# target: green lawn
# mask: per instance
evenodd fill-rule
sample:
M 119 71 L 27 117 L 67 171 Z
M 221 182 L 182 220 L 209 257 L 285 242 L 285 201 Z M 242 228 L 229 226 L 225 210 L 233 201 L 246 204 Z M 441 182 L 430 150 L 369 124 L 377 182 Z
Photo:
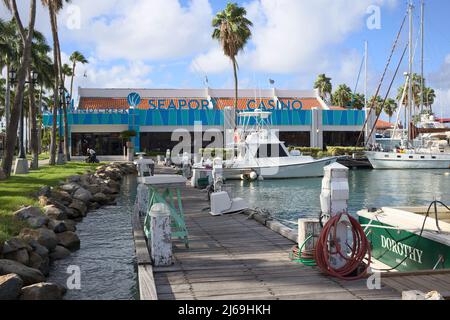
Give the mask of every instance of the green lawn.
M 55 186 L 60 181 L 70 176 L 84 173 L 89 170 L 93 170 L 101 164 L 90 164 L 79 162 L 71 162 L 61 166 L 44 166 L 37 170 L 32 170 L 28 175 L 13 175 L 8 179 L 0 182 L 0 242 L 1 242 L 17 234 L 24 225 L 15 221 L 12 217 L 12 213 L 23 205 L 37 205 L 38 201 L 34 196 L 39 189 L 44 186 Z
M 50 154 L 48 152 L 44 152 L 44 153 L 39 154 L 38 159 L 41 160 L 48 160 L 50 158 Z M 32 155 L 27 155 L 27 159 L 30 160 L 32 159 Z

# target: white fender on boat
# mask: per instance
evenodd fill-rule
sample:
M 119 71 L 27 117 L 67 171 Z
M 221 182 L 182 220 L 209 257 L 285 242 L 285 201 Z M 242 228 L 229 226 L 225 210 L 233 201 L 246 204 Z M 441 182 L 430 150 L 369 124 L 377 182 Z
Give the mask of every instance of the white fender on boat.
M 250 172 L 249 176 L 249 180 L 254 181 L 258 178 L 258 176 L 256 172 L 255 171 L 251 171 L 253 172 Z

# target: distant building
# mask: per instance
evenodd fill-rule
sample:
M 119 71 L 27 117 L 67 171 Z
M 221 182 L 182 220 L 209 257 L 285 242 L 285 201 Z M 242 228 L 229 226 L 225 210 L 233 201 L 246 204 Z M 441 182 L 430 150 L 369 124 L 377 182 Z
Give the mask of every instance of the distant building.
M 172 131 L 182 128 L 192 132 L 195 124 L 201 123 L 203 130 L 211 129 L 224 130 L 224 108 L 234 106 L 234 90 L 224 89 L 109 89 L 78 88 L 79 96 L 74 109 L 69 112 L 68 119 L 70 126 L 70 142 L 72 155 L 83 155 L 88 146 L 94 148 L 99 155 L 123 154 L 123 142 L 119 136 L 121 131 L 130 130 L 136 131 L 137 135 L 134 139 L 136 151 L 163 151 L 174 146 L 179 141 L 171 141 Z M 272 111 L 272 126 L 280 131 L 280 139 L 293 146 L 311 146 L 323 148 L 328 145 L 354 145 L 360 133 L 365 117 L 365 112 L 360 110 L 347 110 L 342 108 L 330 107 L 319 97 L 317 90 L 282 90 L 273 88 L 264 90 L 254 89 L 245 89 L 239 90 L 238 111 L 260 109 Z M 52 116 L 48 112 L 44 117 L 44 124 L 50 127 Z

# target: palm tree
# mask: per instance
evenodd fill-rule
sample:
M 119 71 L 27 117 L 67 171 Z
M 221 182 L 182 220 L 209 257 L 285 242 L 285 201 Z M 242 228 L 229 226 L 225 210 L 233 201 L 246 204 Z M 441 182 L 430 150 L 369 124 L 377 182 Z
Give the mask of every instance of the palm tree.
M 4 99 L 1 100 L 5 102 L 5 113 L 7 125 L 10 117 L 11 105 L 11 85 L 9 77 L 9 72 L 12 65 L 21 55 L 20 46 L 20 36 L 18 33 L 18 28 L 13 17 L 13 19 L 7 22 L 0 20 L 0 70 L 6 69 L 5 71 L 6 75 L 6 79 Z M 6 88 L 10 88 L 10 90 L 6 92 Z
M 8 9 L 12 12 L 14 19 L 19 31 L 20 37 L 23 47 L 21 58 L 21 63 L 17 73 L 17 82 L 13 107 L 11 112 L 11 116 L 7 131 L 4 156 L 2 166 L 5 175 L 10 177 L 12 164 L 17 137 L 17 132 L 19 121 L 21 114 L 21 107 L 24 94 L 26 77 L 31 63 L 31 53 L 32 41 L 34 33 L 35 20 L 36 16 L 36 0 L 30 0 L 30 11 L 28 27 L 27 29 L 24 28 L 17 6 L 16 0 L 2 0 Z
M 66 62 L 65 64 L 63 64 L 62 68 L 63 80 L 64 85 L 65 83 L 66 77 L 70 77 L 74 74 L 72 73 L 72 69 Z
M 59 104 L 59 92 L 60 82 L 62 86 L 62 67 L 58 33 L 57 14 L 63 7 L 63 0 L 41 0 L 43 5 L 48 8 L 53 41 L 53 69 L 55 76 L 53 90 L 53 117 L 51 137 L 50 158 L 49 165 L 56 165 L 56 142 L 57 135 L 56 131 L 57 123 L 57 111 Z M 66 109 L 64 106 L 64 117 L 65 127 L 67 127 L 67 116 Z M 62 137 L 59 137 L 59 148 L 62 148 Z M 65 99 L 62 100 L 63 103 L 65 107 Z M 61 153 L 62 149 L 58 152 Z
M 395 100 L 391 98 L 390 98 L 386 100 L 384 107 L 384 112 L 388 115 L 389 119 L 389 122 L 391 122 L 391 119 L 394 113 L 396 112 L 397 108 L 397 104 Z
M 433 88 L 427 87 L 425 88 L 424 89 L 424 105 L 429 108 L 432 113 L 432 105 L 434 104 L 436 96 L 435 90 Z
M 314 89 L 318 89 L 319 90 L 319 94 L 320 96 L 323 100 L 331 102 L 332 92 L 332 85 L 331 81 L 332 79 L 328 77 L 324 74 L 319 74 L 314 84 Z
M 383 109 L 383 99 L 379 96 L 374 96 L 372 97 L 371 97 L 368 103 L 370 108 L 375 108 L 376 114 L 378 116 L 382 113 Z
M 246 18 L 246 12 L 245 8 L 239 6 L 235 3 L 228 3 L 226 7 L 223 11 L 218 12 L 211 22 L 214 29 L 212 36 L 213 39 L 217 39 L 221 44 L 224 54 L 231 59 L 233 66 L 235 90 L 234 113 L 238 105 L 238 75 L 237 77 L 238 66 L 236 58 L 237 54 L 244 48 L 251 36 L 251 32 L 250 27 L 253 25 L 251 21 Z
M 336 90 L 333 95 L 332 102 L 335 106 L 345 107 L 349 106 L 352 100 L 352 91 L 347 85 L 343 84 L 340 84 Z
M 66 99 L 63 99 L 63 103 L 64 123 L 64 151 L 65 157 L 67 161 L 70 161 L 70 156 L 69 141 L 68 137 L 69 133 L 68 124 L 68 119 L 67 110 L 68 108 Z M 66 77 L 71 77 L 73 73 L 71 68 L 68 64 L 64 64 L 61 69 L 61 81 L 62 85 L 64 88 L 64 97 L 66 97 L 67 90 L 65 88 L 65 83 Z
M 421 102 L 421 98 L 420 96 L 421 92 L 421 88 L 422 78 L 421 76 L 415 73 L 414 73 L 412 77 L 412 81 L 413 101 L 413 105 L 417 107 L 419 107 Z M 404 85 L 403 85 L 398 88 L 396 100 L 400 101 L 403 95 L 404 91 Z M 405 98 L 403 101 L 402 105 L 407 106 L 409 101 L 408 94 L 409 91 L 407 86 L 406 91 Z
M 356 93 L 357 94 L 352 94 L 352 97 L 351 106 L 356 109 L 361 110 L 365 107 L 365 98 L 364 94 Z
M 70 97 L 73 98 L 73 85 L 75 74 L 76 64 L 79 63 L 84 64 L 88 63 L 88 61 L 83 55 L 83 54 L 78 51 L 74 51 L 71 55 L 70 57 L 70 61 L 73 63 L 72 68 L 72 73 L 70 87 Z
M 48 56 L 48 54 L 51 50 L 50 46 L 47 43 L 44 35 L 39 32 L 35 31 L 32 47 L 32 61 L 31 65 L 33 70 L 38 73 L 38 83 L 41 81 L 48 81 L 51 77 L 51 67 L 49 71 L 49 66 L 51 65 L 51 61 Z M 38 114 L 38 108 L 36 108 L 36 98 L 34 89 L 34 85 L 30 84 L 28 93 L 29 99 L 30 134 L 30 148 L 32 152 L 32 156 L 31 169 L 38 169 L 39 143 Z M 28 78 L 31 79 L 31 70 L 29 70 Z M 42 94 L 41 90 L 40 94 Z

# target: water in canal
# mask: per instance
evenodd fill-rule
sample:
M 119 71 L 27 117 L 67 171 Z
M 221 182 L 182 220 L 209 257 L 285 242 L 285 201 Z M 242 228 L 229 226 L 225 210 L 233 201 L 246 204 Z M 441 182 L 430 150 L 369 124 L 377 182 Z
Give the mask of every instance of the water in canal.
M 363 208 L 368 208 L 386 206 L 406 206 L 427 205 L 436 198 L 447 204 L 450 204 L 450 170 L 378 170 L 360 169 L 349 171 L 349 186 L 350 190 L 349 211 L 355 212 Z M 276 180 L 269 180 L 252 182 L 234 181 L 227 181 L 233 191 L 233 195 L 249 200 L 250 206 L 268 209 L 277 218 L 293 221 L 301 217 L 318 217 L 320 210 L 320 196 L 322 178 L 308 178 L 306 179 Z
M 64 298 L 69 300 L 76 299 L 136 299 L 138 295 L 137 284 L 137 277 L 135 267 L 135 256 L 131 225 L 131 214 L 135 199 L 137 186 L 135 177 L 131 175 L 124 177 L 121 189 L 121 195 L 117 199 L 117 206 L 107 206 L 95 211 L 90 211 L 83 221 L 77 225 L 77 233 L 81 241 L 81 249 L 75 252 L 69 257 L 63 260 L 56 261 L 51 267 L 49 281 L 65 284 L 68 277 L 67 268 L 72 265 L 80 267 L 81 277 L 81 290 L 69 290 Z

